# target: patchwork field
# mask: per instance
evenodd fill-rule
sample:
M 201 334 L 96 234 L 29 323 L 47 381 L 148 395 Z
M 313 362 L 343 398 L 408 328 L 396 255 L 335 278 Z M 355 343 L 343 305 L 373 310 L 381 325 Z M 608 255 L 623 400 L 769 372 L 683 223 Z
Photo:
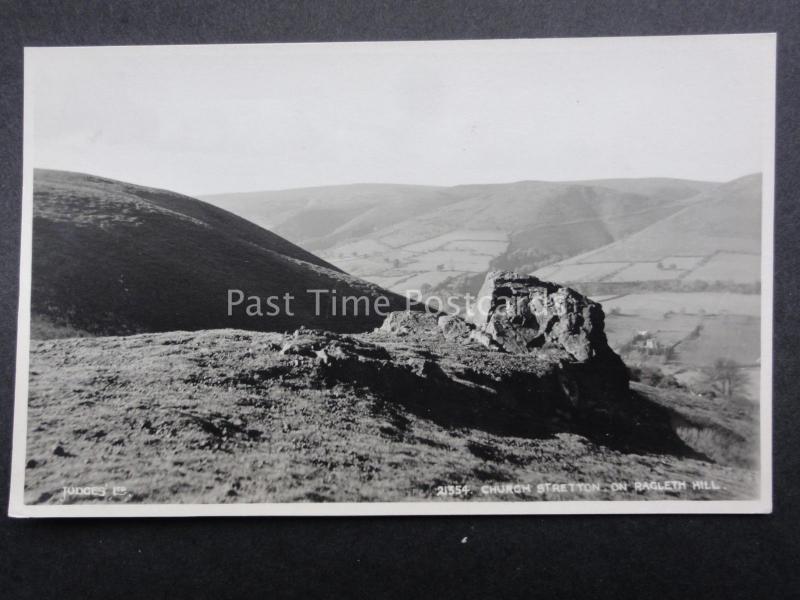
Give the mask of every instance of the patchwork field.
M 719 359 L 728 359 L 737 362 L 746 378 L 745 394 L 750 400 L 757 401 L 759 397 L 760 369 L 760 295 L 724 293 L 643 293 L 617 296 L 598 296 L 593 298 L 603 305 L 606 315 L 606 331 L 611 347 L 621 353 L 628 364 L 650 364 L 675 377 L 681 384 L 693 386 L 702 381 L 705 369 Z
M 706 262 L 686 275 L 686 279 L 730 281 L 748 283 L 760 280 L 760 270 L 761 256 L 752 254 L 722 252 L 713 256 Z
M 584 258 L 578 257 L 539 269 L 533 273 L 536 277 L 569 283 L 602 282 L 646 282 L 676 280 L 684 280 L 688 282 L 702 281 L 712 283 L 735 283 L 750 284 L 760 281 L 760 254 L 729 252 L 716 252 L 706 256 L 666 256 L 657 260 L 622 262 L 624 261 L 593 262 L 594 256 Z
M 653 281 L 659 280 L 676 279 L 686 272 L 663 268 L 660 262 L 640 262 L 629 264 L 628 266 L 604 278 L 605 281 L 626 282 Z
M 654 318 L 662 318 L 664 314 L 669 312 L 691 314 L 733 314 L 755 316 L 760 316 L 761 295 L 755 294 L 741 294 L 721 292 L 686 293 L 660 292 L 658 293 L 645 293 L 627 294 L 615 297 L 599 296 L 593 299 L 602 303 L 607 314 L 617 309 L 620 313 L 644 315 Z
M 668 269 L 675 269 L 689 271 L 700 265 L 704 258 L 701 256 L 668 256 L 661 260 L 664 267 Z
M 553 265 L 537 270 L 535 274 L 539 277 L 546 280 L 561 281 L 567 282 L 574 281 L 601 281 L 617 272 L 629 267 L 631 263 L 623 262 L 609 262 L 607 263 L 586 263 Z
M 492 259 L 503 253 L 508 245 L 508 234 L 493 230 L 475 230 L 463 229 L 397 246 L 391 245 L 398 240 L 362 240 L 337 246 L 319 254 L 333 264 L 352 274 L 402 294 L 433 288 L 458 275 L 482 273 L 488 270 Z
M 708 366 L 717 358 L 730 358 L 742 365 L 753 365 L 758 363 L 760 358 L 760 318 L 738 315 L 719 316 L 704 317 L 701 323 L 702 327 L 697 337 L 683 341 L 678 347 L 678 362 L 699 366 Z

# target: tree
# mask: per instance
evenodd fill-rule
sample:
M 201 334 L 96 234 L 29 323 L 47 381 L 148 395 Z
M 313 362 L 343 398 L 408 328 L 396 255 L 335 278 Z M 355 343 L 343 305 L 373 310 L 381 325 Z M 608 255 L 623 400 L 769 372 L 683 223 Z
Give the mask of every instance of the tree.
M 720 358 L 715 361 L 713 365 L 705 369 L 705 382 L 715 391 L 725 398 L 729 398 L 738 393 L 742 393 L 748 382 L 747 376 L 737 362 L 731 359 Z
M 676 348 L 677 344 L 674 344 L 665 348 L 664 354 L 665 362 L 671 362 L 676 360 L 678 356 L 678 352 Z

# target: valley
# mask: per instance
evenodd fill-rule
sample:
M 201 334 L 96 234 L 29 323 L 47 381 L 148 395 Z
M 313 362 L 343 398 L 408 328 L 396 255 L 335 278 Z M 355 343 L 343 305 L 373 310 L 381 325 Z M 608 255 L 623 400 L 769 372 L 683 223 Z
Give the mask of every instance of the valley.
M 719 359 L 734 360 L 749 377 L 745 392 L 753 401 L 759 397 L 761 237 L 761 175 L 750 175 L 725 183 L 686 181 L 661 178 L 572 182 L 524 182 L 444 188 L 369 184 L 215 196 L 208 200 L 256 222 L 266 223 L 296 243 L 313 247 L 322 258 L 347 272 L 391 290 L 415 298 L 461 296 L 477 292 L 487 270 L 508 269 L 572 286 L 604 305 L 610 344 L 632 364 L 651 365 L 688 384 L 697 384 L 702 371 Z M 322 236 L 317 217 L 323 209 L 332 226 Z

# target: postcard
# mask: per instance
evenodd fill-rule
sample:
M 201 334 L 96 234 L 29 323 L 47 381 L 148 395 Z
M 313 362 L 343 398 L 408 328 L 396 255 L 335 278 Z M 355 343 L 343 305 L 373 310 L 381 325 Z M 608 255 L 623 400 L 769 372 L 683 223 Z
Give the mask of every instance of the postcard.
M 30 48 L 25 50 L 21 281 L 10 514 L 16 517 L 113 517 L 142 516 L 672 513 L 770 513 L 773 217 L 776 35 L 738 35 L 401 42 Z

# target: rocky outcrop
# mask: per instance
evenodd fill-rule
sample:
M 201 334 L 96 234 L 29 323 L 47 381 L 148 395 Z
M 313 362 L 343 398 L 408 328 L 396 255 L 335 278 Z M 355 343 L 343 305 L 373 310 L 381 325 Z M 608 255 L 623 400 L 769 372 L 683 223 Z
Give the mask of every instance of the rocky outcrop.
M 585 362 L 614 353 L 608 345 L 604 330 L 604 315 L 601 305 L 570 288 L 511 272 L 498 271 L 489 273 L 475 301 L 468 304 L 463 318 L 456 315 L 438 315 L 417 311 L 395 311 L 386 318 L 379 331 L 403 335 L 429 335 L 438 329 L 446 340 L 467 343 L 475 342 L 494 350 L 516 353 L 551 351 L 563 351 L 569 359 L 578 362 Z
M 443 315 L 438 318 L 437 324 L 443 335 L 448 341 L 468 341 L 473 328 L 472 326 L 459 317 L 454 315 Z
M 508 352 L 527 352 L 546 347 L 563 349 L 575 360 L 582 362 L 610 352 L 604 332 L 604 316 L 601 306 L 569 288 L 512 272 L 499 271 L 488 274 L 475 302 L 468 307 L 467 320 L 491 339 L 494 345 Z
M 511 272 L 500 271 L 489 273 L 475 302 L 469 304 L 464 318 L 454 315 L 435 316 L 428 313 L 401 311 L 390 314 L 378 331 L 416 339 L 441 339 L 452 344 L 486 348 L 503 354 L 529 355 L 558 364 L 557 374 L 562 396 L 573 409 L 590 410 L 617 406 L 629 396 L 627 368 L 608 345 L 604 330 L 604 316 L 601 306 L 570 288 Z
M 402 335 L 414 334 L 415 335 L 429 335 L 437 333 L 437 319 L 436 315 L 426 312 L 420 311 L 394 311 L 387 316 L 381 326 L 377 331 Z

